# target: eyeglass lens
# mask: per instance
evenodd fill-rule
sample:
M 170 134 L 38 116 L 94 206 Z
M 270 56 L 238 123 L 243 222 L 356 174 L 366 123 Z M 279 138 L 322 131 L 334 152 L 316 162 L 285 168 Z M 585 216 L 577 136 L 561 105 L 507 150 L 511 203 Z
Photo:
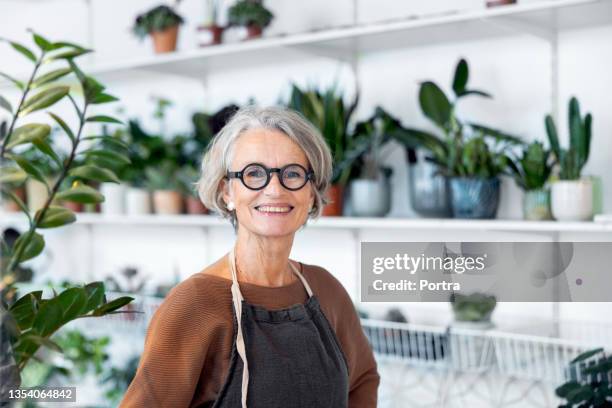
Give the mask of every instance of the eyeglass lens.
M 297 165 L 291 165 L 284 168 L 280 175 L 281 184 L 290 189 L 297 189 L 303 186 L 307 182 L 306 177 L 307 175 L 305 169 Z M 247 167 L 243 172 L 243 181 L 247 187 L 256 189 L 264 186 L 268 181 L 267 170 L 261 165 L 254 164 Z

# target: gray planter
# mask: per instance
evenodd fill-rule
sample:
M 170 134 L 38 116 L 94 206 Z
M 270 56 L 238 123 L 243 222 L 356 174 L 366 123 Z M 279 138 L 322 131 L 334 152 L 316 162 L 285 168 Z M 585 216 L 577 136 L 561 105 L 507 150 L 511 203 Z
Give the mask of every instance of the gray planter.
M 369 179 L 359 179 L 353 180 L 350 184 L 350 196 L 352 212 L 354 216 L 369 217 L 380 217 L 384 216 L 389 212 L 391 199 L 390 194 L 390 184 L 388 178 L 382 176 L 375 180 Z
M 411 205 L 414 211 L 423 217 L 446 218 L 451 217 L 452 213 L 450 199 L 450 188 L 448 178 L 436 173 L 439 169 L 438 165 L 426 159 L 428 151 L 419 149 L 415 150 L 411 149 L 406 149 L 409 167 L 408 169 L 409 191 Z
M 488 219 L 495 218 L 499 203 L 500 189 L 500 182 L 499 178 L 482 179 L 483 178 L 456 177 L 450 178 L 451 190 L 451 199 L 453 214 L 454 218 L 473 219 Z

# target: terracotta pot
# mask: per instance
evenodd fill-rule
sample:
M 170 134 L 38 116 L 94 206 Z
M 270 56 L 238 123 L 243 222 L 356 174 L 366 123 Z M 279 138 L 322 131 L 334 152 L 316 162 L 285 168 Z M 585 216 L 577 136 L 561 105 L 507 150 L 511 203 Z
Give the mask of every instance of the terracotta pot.
M 153 192 L 153 202 L 154 212 L 157 214 L 181 214 L 183 209 L 183 199 L 182 195 L 178 192 L 169 190 L 158 190 Z
M 4 211 L 9 212 L 21 212 L 21 210 L 17 204 L 7 195 L 3 200 L 3 207 Z M 11 192 L 19 198 L 25 203 L 27 202 L 26 197 L 26 189 L 24 185 L 18 187 L 11 190 Z
M 246 39 L 253 39 L 258 38 L 262 36 L 262 31 L 263 31 L 262 27 L 255 25 L 250 25 L 246 27 L 248 35 L 247 35 Z
M 154 31 L 150 33 L 153 40 L 154 47 L 155 53 L 163 53 L 175 51 L 177 43 L 178 33 L 179 26 L 178 25 L 166 29 L 162 31 Z
M 518 1 L 516 0 L 487 0 L 486 2 L 486 6 L 489 7 L 494 7 L 506 5 L 514 4 Z
M 185 197 L 185 205 L 187 214 L 192 214 L 196 215 L 203 214 L 207 214 L 208 210 L 203 204 L 199 198 L 189 195 Z
M 201 46 L 216 45 L 222 43 L 222 35 L 225 28 L 217 25 L 212 25 L 210 26 L 200 26 L 197 28 L 199 40 L 199 45 Z
M 83 212 L 84 208 L 84 206 L 82 203 L 78 203 L 69 201 L 65 201 L 61 203 L 62 206 L 69 209 L 74 212 Z
M 328 195 L 331 201 L 323 208 L 322 215 L 325 216 L 341 216 L 343 211 L 343 204 L 344 186 L 335 184 L 328 189 Z

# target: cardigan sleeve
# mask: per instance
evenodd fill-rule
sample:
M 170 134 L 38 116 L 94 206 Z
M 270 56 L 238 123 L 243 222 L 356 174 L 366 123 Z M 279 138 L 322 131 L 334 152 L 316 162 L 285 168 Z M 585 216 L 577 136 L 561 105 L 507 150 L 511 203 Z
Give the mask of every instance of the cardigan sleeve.
M 192 400 L 203 365 L 208 343 L 194 325 L 193 301 L 196 296 L 193 281 L 188 279 L 172 289 L 154 314 L 147 330 L 144 349 L 136 373 L 119 406 L 123 408 L 155 407 L 164 408 L 179 408 L 188 407 Z
M 316 287 L 314 290 L 320 299 L 323 310 L 330 323 L 334 329 L 343 352 L 346 358 L 349 369 L 349 408 L 373 408 L 377 406 L 377 395 L 380 378 L 372 349 L 363 330 L 358 313 L 350 296 L 340 281 L 323 268 L 309 266 L 309 275 Z

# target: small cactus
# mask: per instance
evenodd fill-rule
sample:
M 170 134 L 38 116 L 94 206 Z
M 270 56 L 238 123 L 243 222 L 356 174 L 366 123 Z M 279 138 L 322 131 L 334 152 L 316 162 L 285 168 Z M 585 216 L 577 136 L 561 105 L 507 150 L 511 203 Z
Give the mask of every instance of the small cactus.
M 588 112 L 584 118 L 581 117 L 579 103 L 576 97 L 572 97 L 569 104 L 569 112 L 568 116 L 569 124 L 569 149 L 561 148 L 556 127 L 553 119 L 551 115 L 547 115 L 545 121 L 545 125 L 552 150 L 560 167 L 559 178 L 563 180 L 576 180 L 580 178 L 581 172 L 588 159 L 590 149 L 592 121 L 592 115 Z

